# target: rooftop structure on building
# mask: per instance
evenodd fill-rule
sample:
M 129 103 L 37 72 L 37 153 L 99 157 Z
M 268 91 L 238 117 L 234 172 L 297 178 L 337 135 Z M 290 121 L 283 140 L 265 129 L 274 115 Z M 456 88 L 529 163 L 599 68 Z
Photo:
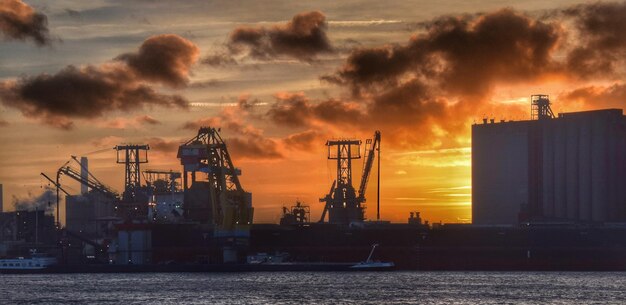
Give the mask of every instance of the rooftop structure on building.
M 626 119 L 621 109 L 607 109 L 579 112 L 552 114 L 548 95 L 538 95 L 531 98 L 532 119 L 526 121 L 484 122 L 472 126 L 472 216 L 474 224 L 485 225 L 515 224 L 533 222 L 560 222 L 583 223 L 626 222 Z

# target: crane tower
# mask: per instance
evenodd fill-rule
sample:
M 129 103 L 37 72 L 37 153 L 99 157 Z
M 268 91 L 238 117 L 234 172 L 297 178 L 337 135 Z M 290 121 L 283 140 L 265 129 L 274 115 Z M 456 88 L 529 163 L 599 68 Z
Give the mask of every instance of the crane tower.
M 241 232 L 244 236 L 252 223 L 253 211 L 251 200 L 251 194 L 243 190 L 238 177 L 241 173 L 240 169 L 234 167 L 232 160 L 225 144 L 219 133 L 218 129 L 210 127 L 201 127 L 196 136 L 179 147 L 178 157 L 184 167 L 183 178 L 183 186 L 185 191 L 184 208 L 185 218 L 215 225 L 217 231 L 236 235 Z

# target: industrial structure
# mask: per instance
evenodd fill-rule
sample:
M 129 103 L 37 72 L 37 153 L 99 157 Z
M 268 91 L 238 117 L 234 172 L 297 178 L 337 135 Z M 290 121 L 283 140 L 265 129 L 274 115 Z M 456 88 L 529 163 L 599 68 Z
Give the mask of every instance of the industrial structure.
M 279 224 L 253 224 L 252 194 L 244 190 L 240 180 L 241 170 L 236 167 L 218 127 L 201 127 L 194 137 L 180 145 L 177 154 L 183 170 L 140 169 L 148 162 L 149 146 L 144 144 L 123 144 L 113 148 L 117 155 L 116 162 L 124 165 L 124 191 L 117 192 L 102 183 L 89 171 L 87 157 L 73 157 L 56 171 L 56 180 L 41 173 L 57 191 L 56 213 L 58 222 L 61 195 L 65 194 L 66 224 L 54 223 L 54 217 L 41 210 L 0 213 L 0 257 L 19 256 L 34 248 L 54 254 L 62 264 L 49 272 L 134 272 L 147 271 L 170 272 L 278 270 L 334 270 L 340 266 L 361 260 L 378 243 L 377 258 L 392 261 L 400 268 L 431 270 L 555 270 L 626 270 L 626 166 L 626 122 L 621 110 L 614 109 L 553 115 L 548 95 L 531 97 L 531 121 L 485 123 L 472 126 L 473 224 L 430 224 L 414 209 L 404 223 L 389 223 L 380 217 L 380 167 L 381 133 L 377 130 L 371 139 L 334 139 L 326 142 L 327 158 L 336 164 L 336 176 L 328 194 L 320 200 L 324 205 L 320 218 L 313 215 L 309 206 L 299 201 L 283 208 Z M 378 161 L 377 213 L 365 213 L 366 192 L 374 161 Z M 353 181 L 353 161 L 363 159 L 360 181 Z M 66 177 L 81 184 L 81 192 L 73 194 Z M 46 197 L 51 211 L 53 202 Z
M 328 153 L 327 158 L 330 160 L 337 160 L 336 167 L 336 179 L 332 184 L 329 193 L 319 201 L 325 203 L 320 222 L 323 222 L 328 212 L 328 223 L 349 224 L 353 222 L 362 222 L 365 218 L 365 193 L 376 153 L 380 153 L 380 132 L 376 131 L 372 139 L 367 139 L 366 143 L 361 180 L 358 192 L 355 189 L 352 183 L 352 160 L 361 158 L 361 141 L 349 139 L 333 140 L 327 141 Z M 378 203 L 377 214 L 377 220 L 381 217 Z M 380 167 L 380 156 L 378 164 Z M 378 172 L 380 178 L 380 169 Z
M 149 197 L 148 190 L 142 187 L 141 182 L 141 172 L 140 168 L 141 164 L 148 163 L 148 157 L 147 153 L 150 148 L 146 145 L 126 144 L 128 145 L 119 145 L 114 148 L 117 154 L 117 164 L 124 164 L 125 170 L 125 177 L 124 190 L 121 199 L 117 204 L 116 209 L 127 218 L 134 219 L 145 219 L 148 212 L 148 205 Z
M 204 223 L 215 225 L 218 231 L 222 231 L 226 234 L 237 234 L 241 233 L 245 235 L 252 223 L 253 213 L 251 193 L 244 191 L 238 177 L 242 171 L 234 166 L 226 146 L 217 129 L 210 127 L 199 128 L 198 135 L 179 147 L 178 156 L 183 166 L 183 189 L 190 196 L 185 196 L 184 209 L 186 218 Z
M 531 100 L 531 121 L 516 121 L 476 124 L 472 126 L 472 218 L 474 224 L 487 225 L 514 225 L 531 222 L 573 223 L 578 222 L 626 222 L 626 118 L 620 109 L 611 109 L 559 114 L 556 118 L 550 107 L 549 97 L 545 95 L 532 95 Z
M 297 201 L 295 205 L 294 205 L 289 208 L 283 206 L 283 214 L 280 220 L 280 225 L 303 225 L 309 223 L 310 219 L 310 206 L 306 205 L 299 201 Z

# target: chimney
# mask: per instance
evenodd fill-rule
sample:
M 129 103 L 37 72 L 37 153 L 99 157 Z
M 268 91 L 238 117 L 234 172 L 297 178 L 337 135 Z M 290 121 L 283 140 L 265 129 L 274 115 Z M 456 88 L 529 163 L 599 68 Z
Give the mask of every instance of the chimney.
M 0 213 L 4 212 L 3 211 L 3 187 L 1 183 L 0 185 Z
M 88 170 L 88 161 L 87 157 L 81 157 L 80 164 L 81 162 L 81 177 L 84 181 L 88 180 L 88 175 L 89 177 Z M 85 194 L 88 193 L 88 189 L 87 185 L 83 184 L 81 184 L 81 194 Z

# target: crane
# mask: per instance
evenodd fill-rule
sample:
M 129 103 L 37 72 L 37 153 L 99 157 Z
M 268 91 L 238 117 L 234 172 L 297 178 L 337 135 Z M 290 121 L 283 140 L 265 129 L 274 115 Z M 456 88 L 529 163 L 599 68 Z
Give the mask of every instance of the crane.
M 380 131 L 375 131 L 373 138 L 366 140 L 365 152 L 362 176 L 358 192 L 357 203 L 363 203 L 366 201 L 365 194 L 369 178 L 376 152 L 378 152 L 378 181 L 377 204 L 377 220 L 380 220 L 380 195 L 379 197 L 380 189 L 380 149 L 381 135 Z
M 59 205 L 60 207 L 59 200 L 59 190 L 63 191 L 66 195 L 70 195 L 67 191 L 60 186 L 59 179 L 58 180 L 59 176 L 58 174 L 57 177 L 56 181 L 55 181 L 50 178 L 45 174 L 42 172 L 40 174 L 53 184 L 56 188 L 56 224 L 57 228 L 60 228 L 60 210 Z
M 253 217 L 253 209 L 251 203 L 251 194 L 244 191 L 239 180 L 240 170 L 234 166 L 226 145 L 219 133 L 219 129 L 208 127 L 201 127 L 196 136 L 179 147 L 178 157 L 184 167 L 183 180 L 185 190 L 195 184 L 197 173 L 205 173 L 208 184 L 209 194 L 212 212 L 212 221 L 220 230 L 229 231 L 243 230 L 248 233 Z M 190 202 L 185 202 L 187 216 L 191 215 L 196 207 Z M 191 173 L 191 186 L 188 182 L 188 173 Z
M 323 223 L 326 215 L 328 211 L 330 205 L 332 201 L 332 196 L 335 190 L 335 188 L 337 180 L 334 180 L 332 184 L 329 192 L 324 198 L 320 198 L 320 202 L 325 202 L 325 204 L 319 223 Z
M 352 169 L 351 160 L 361 158 L 360 151 L 361 141 L 345 139 L 341 140 L 329 140 L 326 144 L 328 147 L 328 159 L 337 160 L 337 179 L 333 181 L 329 193 L 318 201 L 325 203 L 323 211 L 319 223 L 323 222 L 328 212 L 329 223 L 349 223 L 353 221 L 364 221 L 363 204 L 366 200 L 365 195 L 367 186 L 373 163 L 378 152 L 378 186 L 380 183 L 380 151 L 381 135 L 380 131 L 375 131 L 373 138 L 366 140 L 362 175 L 358 191 L 352 186 Z M 380 198 L 379 194 L 380 188 L 378 187 L 377 219 L 380 220 Z
M 63 174 L 81 183 L 86 185 L 90 188 L 112 199 L 116 199 L 118 196 L 118 194 L 100 182 L 96 179 L 89 173 L 90 177 L 85 178 L 81 176 L 80 172 L 76 171 L 76 170 L 69 166 L 64 166 L 59 169 L 59 173 Z

